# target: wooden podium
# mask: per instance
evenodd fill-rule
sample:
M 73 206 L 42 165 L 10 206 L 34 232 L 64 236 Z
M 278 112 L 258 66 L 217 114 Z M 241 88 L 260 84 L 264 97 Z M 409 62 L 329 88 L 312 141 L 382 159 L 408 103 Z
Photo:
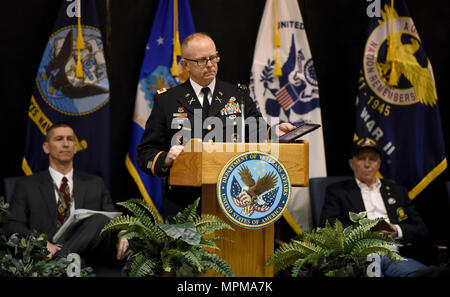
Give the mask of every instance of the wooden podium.
M 249 151 L 258 151 L 268 153 L 274 156 L 287 168 L 291 181 L 291 186 L 308 186 L 309 178 L 309 163 L 309 144 L 305 140 L 295 143 L 260 143 L 203 143 L 198 139 L 193 139 L 185 147 L 173 164 L 169 178 L 169 184 L 181 186 L 197 186 L 202 188 L 201 209 L 202 213 L 214 214 L 230 224 L 235 230 L 216 231 L 213 236 L 225 236 L 231 241 L 219 241 L 215 242 L 221 250 L 213 250 L 218 256 L 226 260 L 231 267 L 236 277 L 273 277 L 273 266 L 265 268 L 265 264 L 274 252 L 274 224 L 261 229 L 247 229 L 236 225 L 227 219 L 218 202 L 216 186 L 222 169 L 231 158 L 241 153 Z M 207 276 L 221 276 L 217 273 L 210 272 Z

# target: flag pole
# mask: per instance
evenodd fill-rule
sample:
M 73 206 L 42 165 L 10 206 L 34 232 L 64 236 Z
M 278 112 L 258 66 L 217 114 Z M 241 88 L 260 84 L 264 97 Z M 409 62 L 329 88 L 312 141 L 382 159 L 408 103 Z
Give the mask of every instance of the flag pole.
M 84 75 L 83 74 L 83 70 L 81 60 L 81 50 L 85 50 L 85 46 L 82 33 L 81 20 L 81 0 L 77 0 L 78 8 L 78 14 L 77 16 L 78 20 L 77 31 L 78 31 L 76 47 L 77 47 L 77 56 L 76 73 L 76 77 L 82 79 Z
M 274 41 L 275 55 L 275 69 L 274 73 L 275 77 L 280 77 L 282 76 L 282 72 L 279 59 L 279 48 L 281 47 L 281 43 L 278 28 L 278 21 L 277 4 L 277 0 L 273 0 L 273 17 L 274 35 L 273 43 Z
M 171 70 L 171 74 L 174 76 L 179 76 L 179 73 L 177 59 L 178 56 L 181 56 L 181 48 L 179 39 L 178 22 L 178 0 L 174 0 L 173 7 L 173 61 Z

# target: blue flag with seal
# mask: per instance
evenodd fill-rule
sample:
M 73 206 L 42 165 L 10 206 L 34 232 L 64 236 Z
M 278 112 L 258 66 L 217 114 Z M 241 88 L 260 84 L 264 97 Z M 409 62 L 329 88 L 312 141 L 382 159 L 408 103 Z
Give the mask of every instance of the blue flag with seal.
M 37 74 L 28 112 L 26 143 L 22 167 L 25 174 L 30 175 L 35 172 L 46 169 L 49 165 L 48 158 L 41 148 L 47 133 L 47 129 L 57 122 L 66 122 L 74 128 L 76 135 L 77 152 L 74 162 L 75 168 L 103 177 L 106 184 L 110 187 L 110 112 L 109 108 L 110 94 L 101 34 L 99 29 L 95 1 L 83 0 L 63 1 L 52 32 L 44 51 Z
M 126 158 L 126 167 L 136 183 L 143 197 L 147 202 L 156 207 L 161 215 L 163 214 L 162 178 L 148 175 L 139 169 L 137 165 L 137 147 L 140 142 L 145 129 L 145 125 L 153 107 L 153 97 L 159 89 L 172 87 L 180 84 L 188 79 L 189 75 L 179 64 L 181 53 L 180 40 L 195 32 L 194 25 L 188 0 L 160 0 L 158 6 L 147 45 L 143 63 L 141 69 L 137 91 L 129 148 Z
M 437 95 L 431 64 L 425 52 L 417 30 L 403 0 L 391 1 L 381 1 L 381 15 L 370 20 L 367 40 L 364 51 L 363 64 L 359 81 L 359 90 L 356 102 L 355 121 L 355 140 L 364 137 L 368 137 L 378 142 L 382 150 L 382 163 L 378 176 L 394 180 L 408 188 L 410 200 L 415 197 L 432 181 L 447 168 L 447 163 Z

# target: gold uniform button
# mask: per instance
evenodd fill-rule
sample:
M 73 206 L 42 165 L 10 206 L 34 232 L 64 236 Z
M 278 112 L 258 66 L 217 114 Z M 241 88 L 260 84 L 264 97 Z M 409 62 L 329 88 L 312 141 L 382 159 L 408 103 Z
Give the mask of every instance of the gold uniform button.
M 210 126 L 209 124 L 207 127 L 207 130 L 211 130 L 212 128 L 211 124 Z
M 237 124 L 236 120 L 235 122 L 234 120 L 233 125 L 236 126 Z

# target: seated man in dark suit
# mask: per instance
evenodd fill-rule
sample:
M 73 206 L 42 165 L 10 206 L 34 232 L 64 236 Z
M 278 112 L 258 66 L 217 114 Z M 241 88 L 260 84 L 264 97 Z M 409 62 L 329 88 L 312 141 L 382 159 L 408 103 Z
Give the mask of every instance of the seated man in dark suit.
M 79 253 L 83 260 L 97 259 L 107 261 L 115 257 L 120 260 L 125 257 L 128 242 L 126 238 L 120 238 L 117 244 L 117 252 L 108 247 L 114 244 L 114 235 L 110 233 L 99 235 L 100 231 L 109 219 L 101 214 L 95 214 L 83 220 L 70 229 L 64 237 L 64 242 L 62 246 L 52 242 L 52 238 L 59 228 L 69 216 L 71 211 L 76 208 L 104 211 L 116 211 L 112 202 L 108 191 L 103 181 L 100 177 L 84 173 L 73 169 L 73 159 L 77 149 L 75 138 L 75 133 L 72 127 L 65 123 L 57 123 L 48 129 L 46 139 L 43 145 L 43 149 L 49 156 L 49 169 L 17 180 L 11 203 L 10 210 L 11 215 L 5 226 L 5 231 L 10 234 L 15 233 L 27 235 L 35 231 L 47 234 L 47 248 L 50 252 L 49 257 L 58 256 L 65 256 L 69 253 Z
M 321 215 L 321 225 L 324 226 L 327 219 L 332 225 L 337 218 L 346 227 L 352 224 L 349 215 L 349 211 L 357 213 L 367 211 L 367 218 L 372 219 L 383 217 L 392 229 L 376 231 L 398 240 L 403 245 L 411 244 L 426 239 L 428 235 L 428 230 L 408 196 L 407 189 L 389 180 L 380 179 L 376 176 L 381 164 L 380 155 L 381 151 L 376 142 L 368 138 L 363 138 L 353 143 L 351 157 L 349 164 L 353 171 L 356 178 L 331 185 L 327 188 L 325 202 Z M 381 269 L 384 276 L 413 276 L 416 271 L 427 268 L 423 264 L 412 259 L 398 262 L 398 268 L 387 257 L 382 257 Z

